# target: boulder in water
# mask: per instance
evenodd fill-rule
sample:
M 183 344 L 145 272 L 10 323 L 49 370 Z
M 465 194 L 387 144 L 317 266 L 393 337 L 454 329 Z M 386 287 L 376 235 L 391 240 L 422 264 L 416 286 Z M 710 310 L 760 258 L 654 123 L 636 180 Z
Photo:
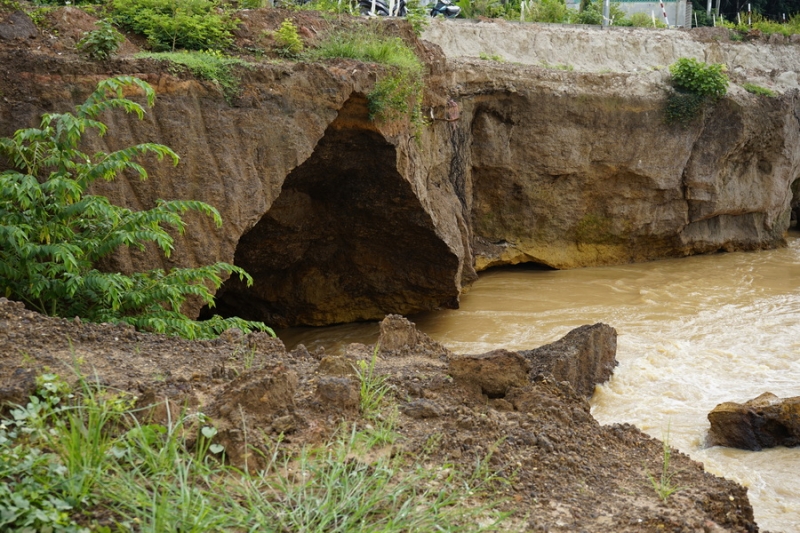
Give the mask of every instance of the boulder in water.
M 781 399 L 769 391 L 744 403 L 726 402 L 719 404 L 709 413 L 708 418 L 711 424 L 707 440 L 708 444 L 758 451 L 764 448 L 779 446 L 791 447 L 800 445 L 800 396 Z

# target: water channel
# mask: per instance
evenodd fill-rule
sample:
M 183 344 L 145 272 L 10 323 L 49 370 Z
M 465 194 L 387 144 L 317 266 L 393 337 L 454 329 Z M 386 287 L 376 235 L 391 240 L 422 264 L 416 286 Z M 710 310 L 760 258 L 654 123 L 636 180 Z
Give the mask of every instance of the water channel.
M 578 325 L 604 322 L 618 329 L 618 366 L 610 382 L 598 389 L 592 400 L 592 413 L 601 423 L 630 422 L 654 437 L 668 437 L 672 445 L 705 464 L 707 471 L 736 480 L 749 488 L 749 494 L 759 526 L 774 533 L 800 531 L 800 448 L 780 448 L 756 452 L 704 447 L 708 411 L 723 401 L 746 401 L 768 390 L 781 397 L 800 395 L 800 237 L 791 237 L 787 248 L 759 252 L 718 254 L 624 266 L 557 271 L 528 268 L 503 268 L 484 273 L 461 300 L 461 308 L 411 317 L 418 328 L 458 353 L 481 353 L 495 348 L 528 349 L 556 340 Z M 350 342 L 376 342 L 377 324 L 349 324 L 325 329 L 294 329 L 282 336 L 288 347 L 302 341 L 310 349 L 322 344 L 329 351 Z

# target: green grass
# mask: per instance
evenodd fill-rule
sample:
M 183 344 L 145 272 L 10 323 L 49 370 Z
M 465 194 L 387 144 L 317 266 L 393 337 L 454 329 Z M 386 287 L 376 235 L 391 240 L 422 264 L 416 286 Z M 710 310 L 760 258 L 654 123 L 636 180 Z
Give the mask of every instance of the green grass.
M 257 531 L 356 532 L 498 531 L 505 514 L 493 510 L 497 502 L 489 495 L 496 478 L 486 458 L 478 461 L 474 472 L 461 472 L 449 465 L 436 468 L 424 463 L 429 458 L 388 453 L 386 446 L 398 437 L 391 416 L 376 430 L 345 423 L 327 444 L 291 450 L 280 440 L 269 440 L 261 450 L 264 467 L 259 471 L 240 470 L 219 460 L 225 455 L 212 423 L 202 415 L 184 413 L 161 424 L 142 422 L 143 413 L 131 409 L 133 397 L 108 391 L 82 378 L 74 391 L 55 375 L 40 377 L 39 390 L 27 405 L 16 408 L 0 427 L 0 530 L 84 533 L 90 531 L 109 533 L 118 531 L 157 532 Z
M 776 93 L 768 88 L 762 87 L 758 85 L 750 83 L 745 83 L 742 87 L 748 92 L 758 95 L 770 97 L 775 97 Z
M 359 361 L 357 366 L 356 371 L 360 384 L 360 407 L 362 415 L 368 419 L 373 419 L 380 413 L 380 409 L 388 392 L 390 391 L 387 381 L 387 376 L 376 374 L 375 369 L 379 348 L 379 344 L 376 344 L 370 361 Z
M 541 61 L 540 63 L 543 68 L 566 71 L 574 71 L 574 66 L 570 64 L 551 64 L 546 61 Z
M 237 67 L 249 67 L 249 63 L 241 59 L 224 56 L 220 51 L 205 51 L 149 52 L 138 53 L 136 57 L 170 62 L 173 66 L 173 71 L 177 73 L 181 68 L 185 68 L 198 78 L 217 83 L 228 101 L 237 96 L 240 91 L 240 79 L 236 72 Z
M 671 448 L 669 444 L 669 428 L 666 434 L 663 438 L 662 443 L 662 468 L 660 477 L 656 478 L 647 471 L 647 476 L 651 483 L 654 490 L 660 499 L 666 502 L 671 495 L 684 489 L 676 485 L 673 480 L 674 473 L 670 472 L 670 468 Z
M 344 58 L 381 64 L 389 67 L 387 72 L 380 75 L 373 89 L 368 95 L 370 119 L 382 121 L 394 121 L 408 119 L 414 127 L 418 136 L 425 122 L 421 112 L 422 93 L 424 89 L 424 65 L 411 48 L 400 38 L 384 35 L 379 27 L 370 24 L 351 29 L 332 32 L 316 49 L 310 52 L 307 57 L 313 60 Z
M 309 58 L 316 59 L 349 58 L 366 62 L 372 62 L 391 66 L 412 74 L 421 75 L 424 69 L 423 64 L 410 47 L 400 38 L 383 35 L 378 27 L 362 26 L 354 29 L 335 31 L 320 43 L 317 48 L 309 53 Z
M 478 57 L 482 60 L 487 60 L 499 62 L 505 62 L 504 58 L 501 56 L 497 54 L 489 54 L 484 52 L 480 52 Z

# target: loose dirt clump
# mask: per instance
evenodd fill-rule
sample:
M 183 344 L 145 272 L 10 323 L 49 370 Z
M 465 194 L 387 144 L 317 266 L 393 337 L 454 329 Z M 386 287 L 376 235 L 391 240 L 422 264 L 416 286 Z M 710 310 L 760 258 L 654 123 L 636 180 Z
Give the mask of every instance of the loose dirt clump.
M 662 444 L 629 425 L 600 426 L 591 416 L 588 401 L 568 382 L 540 373 L 522 382 L 512 380 L 489 396 L 471 381 L 453 377 L 450 364 L 460 358 L 416 331 L 413 344 L 385 353 L 365 345 L 351 345 L 339 359 L 310 353 L 302 346 L 288 353 L 280 341 L 261 334 L 242 335 L 234 330 L 213 341 L 191 341 L 137 332 L 127 327 L 50 318 L 25 310 L 22 305 L 0 298 L 0 408 L 6 414 L 11 405 L 25 402 L 35 388 L 35 375 L 47 371 L 75 380 L 79 374 L 135 396 L 140 407 L 153 406 L 146 416 L 164 419 L 172 408 L 200 412 L 211 418 L 232 463 L 258 468 L 258 454 L 246 453 L 250 446 L 258 449 L 266 441 L 290 455 L 305 446 L 325 443 L 345 421 L 364 427 L 373 422 L 362 417 L 358 401 L 359 375 L 374 360 L 374 375 L 386 376 L 389 390 L 377 418 L 395 418 L 395 431 L 400 435 L 391 452 L 425 459 L 427 467 L 493 472 L 495 481 L 492 497 L 501 496 L 501 507 L 511 512 L 509 531 L 662 532 L 757 532 L 745 487 L 704 472 L 702 465 L 675 451 L 671 463 L 674 484 L 682 489 L 664 502 L 657 496 L 646 474 L 661 471 Z M 529 367 L 520 361 L 521 374 Z

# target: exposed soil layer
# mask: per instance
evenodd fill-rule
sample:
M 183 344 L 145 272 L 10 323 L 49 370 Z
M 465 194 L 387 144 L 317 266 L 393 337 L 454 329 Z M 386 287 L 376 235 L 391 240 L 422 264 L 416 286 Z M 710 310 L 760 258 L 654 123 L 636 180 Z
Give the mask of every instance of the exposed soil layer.
M 674 450 L 672 460 L 674 483 L 683 488 L 663 503 L 656 495 L 646 474 L 661 472 L 662 444 L 629 425 L 600 426 L 591 416 L 587 400 L 568 383 L 540 373 L 524 382 L 515 382 L 491 400 L 481 390 L 450 376 L 450 362 L 459 357 L 416 331 L 412 345 L 380 353 L 375 371 L 388 376 L 392 388 L 387 409 L 399 408 L 397 430 L 401 435 L 394 452 L 416 455 L 427 449 L 431 468 L 448 462 L 467 471 L 491 451 L 490 467 L 509 481 L 500 488 L 506 510 L 513 511 L 509 530 L 589 532 L 757 532 L 745 487 L 705 472 L 701 464 Z M 154 417 L 165 416 L 164 401 L 210 415 L 233 462 L 242 462 L 242 429 L 258 427 L 267 439 L 285 433 L 281 446 L 290 453 L 305 445 L 324 443 L 344 421 L 366 424 L 359 412 L 351 364 L 371 357 L 372 347 L 351 344 L 342 358 L 309 353 L 302 345 L 288 354 L 280 341 L 261 334 L 243 336 L 232 330 L 216 340 L 194 342 L 137 332 L 129 328 L 46 317 L 28 311 L 20 304 L 0 299 L 0 404 L 5 412 L 12 403 L 24 402 L 33 391 L 35 374 L 49 369 L 73 380 L 77 369 L 87 376 L 96 375 L 104 385 L 135 394 L 141 407 L 161 402 L 162 408 L 153 410 Z

